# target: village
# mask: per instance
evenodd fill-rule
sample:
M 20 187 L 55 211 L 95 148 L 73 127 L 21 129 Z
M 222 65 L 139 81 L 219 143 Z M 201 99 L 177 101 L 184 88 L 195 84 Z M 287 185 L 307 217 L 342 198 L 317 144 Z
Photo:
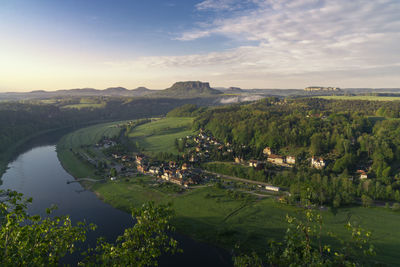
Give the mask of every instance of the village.
M 213 136 L 212 134 L 201 129 L 197 135 L 180 138 L 176 143 L 182 142 L 184 150 L 180 161 L 158 161 L 143 153 L 129 153 L 116 151 L 112 153 L 105 154 L 111 166 L 105 166 L 105 160 L 97 160 L 86 155 L 86 160 L 94 166 L 109 169 L 109 179 L 114 181 L 120 177 L 133 177 L 139 174 L 148 175 L 170 183 L 175 184 L 183 188 L 207 183 L 214 176 L 202 169 L 201 164 L 205 162 L 212 162 L 219 159 L 239 165 L 247 167 L 251 167 L 257 170 L 265 170 L 267 166 L 280 169 L 293 168 L 298 161 L 295 155 L 284 155 L 277 154 L 275 150 L 270 147 L 265 147 L 262 152 L 264 159 L 244 159 L 243 155 L 235 150 L 235 146 L 228 142 L 222 142 Z M 113 147 L 118 146 L 118 139 L 112 139 L 104 138 L 95 145 L 95 149 L 102 151 L 113 151 Z M 327 164 L 325 158 L 312 156 L 309 160 L 310 167 L 321 170 L 325 168 Z M 263 183 L 255 184 L 269 191 L 279 192 L 282 188 L 268 184 Z M 369 178 L 366 170 L 360 169 L 355 172 L 360 180 Z M 244 149 L 247 147 L 242 145 L 240 149 Z

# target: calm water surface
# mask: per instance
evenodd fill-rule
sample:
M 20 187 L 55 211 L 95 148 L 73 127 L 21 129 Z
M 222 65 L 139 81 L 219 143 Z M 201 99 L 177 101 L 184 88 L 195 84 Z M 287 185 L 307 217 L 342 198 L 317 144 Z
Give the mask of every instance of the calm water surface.
M 85 191 L 79 183 L 75 183 L 67 184 L 66 181 L 74 179 L 62 167 L 57 157 L 55 149 L 55 145 L 41 145 L 21 154 L 14 161 L 9 164 L 9 168 L 2 178 L 3 183 L 0 187 L 0 189 L 11 189 L 22 193 L 27 197 L 33 197 L 33 203 L 29 208 L 30 214 L 40 214 L 45 215 L 45 209 L 55 203 L 59 208 L 53 213 L 56 215 L 70 215 L 73 222 L 86 220 L 87 222 L 96 224 L 98 227 L 96 231 L 88 234 L 88 240 L 84 246 L 95 246 L 95 241 L 99 236 L 103 236 L 110 241 L 114 241 L 117 236 L 123 233 L 124 229 L 133 225 L 133 220 L 129 214 L 116 209 L 98 199 L 95 194 L 89 191 Z M 174 236 L 179 242 L 185 253 L 174 256 L 163 256 L 159 266 L 231 266 L 230 256 L 227 252 L 209 245 L 197 242 L 184 236 L 178 234 Z M 65 262 L 75 264 L 77 259 L 76 255 L 66 257 Z

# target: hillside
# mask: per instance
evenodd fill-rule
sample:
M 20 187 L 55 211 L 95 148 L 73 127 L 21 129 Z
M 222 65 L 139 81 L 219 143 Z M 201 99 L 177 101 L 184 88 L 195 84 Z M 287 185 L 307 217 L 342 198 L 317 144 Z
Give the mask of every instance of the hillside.
M 178 97 L 199 97 L 216 95 L 221 94 L 221 92 L 210 87 L 209 83 L 207 82 L 193 81 L 187 81 L 185 82 L 177 82 L 171 86 L 171 87 L 161 91 L 160 91 L 155 94 L 159 96 Z

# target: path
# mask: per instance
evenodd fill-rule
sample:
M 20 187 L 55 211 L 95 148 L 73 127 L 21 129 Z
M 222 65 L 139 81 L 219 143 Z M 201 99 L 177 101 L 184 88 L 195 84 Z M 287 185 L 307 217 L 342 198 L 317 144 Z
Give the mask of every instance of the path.
M 71 181 L 67 181 L 67 184 L 70 184 L 71 183 L 84 181 L 97 182 L 105 181 L 105 179 L 100 179 L 84 178 L 79 178 Z

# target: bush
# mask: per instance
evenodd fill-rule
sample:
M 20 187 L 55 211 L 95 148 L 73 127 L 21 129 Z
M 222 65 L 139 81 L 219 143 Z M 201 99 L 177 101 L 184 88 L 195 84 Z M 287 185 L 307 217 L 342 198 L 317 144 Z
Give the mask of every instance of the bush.
M 392 210 L 398 212 L 396 211 L 400 211 L 400 204 L 398 203 L 394 203 L 392 206 Z

